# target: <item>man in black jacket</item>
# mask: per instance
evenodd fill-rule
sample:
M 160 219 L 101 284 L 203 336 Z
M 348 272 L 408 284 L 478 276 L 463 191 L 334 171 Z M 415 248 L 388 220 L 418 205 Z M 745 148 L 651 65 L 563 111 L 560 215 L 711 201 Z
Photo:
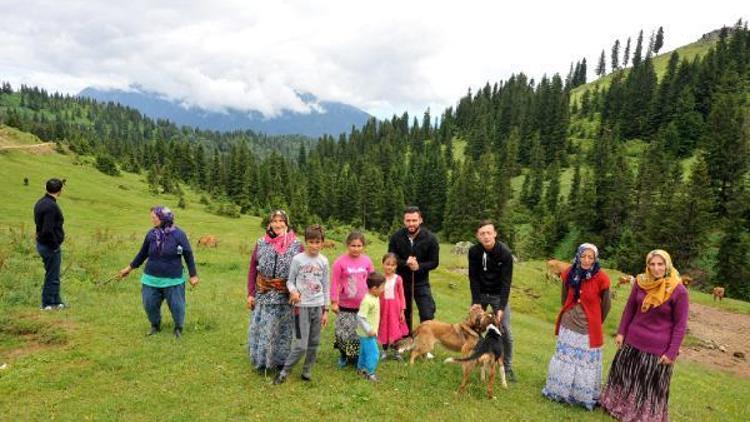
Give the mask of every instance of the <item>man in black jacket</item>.
M 420 209 L 412 206 L 405 209 L 403 214 L 404 226 L 393 234 L 390 239 L 388 250 L 396 255 L 398 260 L 397 273 L 403 279 L 406 303 L 405 316 L 410 335 L 412 331 L 412 297 L 416 303 L 419 311 L 420 322 L 433 319 L 436 308 L 431 292 L 429 282 L 429 272 L 439 266 L 439 244 L 437 238 L 426 229 L 421 227 L 423 221 Z
M 503 243 L 496 240 L 496 232 L 494 224 L 491 220 L 481 220 L 475 233 L 479 243 L 471 247 L 468 253 L 469 277 L 472 300 L 472 308 L 481 307 L 484 311 L 489 305 L 496 314 L 497 320 L 501 322 L 504 332 L 503 338 L 504 358 L 504 364 L 507 378 L 514 383 L 515 379 L 512 369 L 513 340 L 510 325 L 510 307 L 508 302 L 512 279 L 513 265 L 513 257 L 509 248 Z
M 61 309 L 65 307 L 60 296 L 61 245 L 64 240 L 64 232 L 63 227 L 64 219 L 61 210 L 57 204 L 57 200 L 61 193 L 63 184 L 61 180 L 54 178 L 46 181 L 46 194 L 38 200 L 34 208 L 34 217 L 36 229 L 37 250 L 44 263 L 45 273 L 44 284 L 42 290 L 42 310 Z

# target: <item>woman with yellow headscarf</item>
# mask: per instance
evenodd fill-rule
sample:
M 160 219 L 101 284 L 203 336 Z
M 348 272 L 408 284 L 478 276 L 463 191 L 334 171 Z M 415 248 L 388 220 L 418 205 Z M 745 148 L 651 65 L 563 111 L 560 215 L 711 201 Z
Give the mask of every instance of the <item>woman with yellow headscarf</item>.
M 645 272 L 637 277 L 625 306 L 615 341 L 618 348 L 601 399 L 602 408 L 620 421 L 667 421 L 669 389 L 673 365 L 686 332 L 688 313 L 688 294 L 680 279 L 679 272 L 673 267 L 670 255 L 662 250 L 654 250 L 647 255 Z

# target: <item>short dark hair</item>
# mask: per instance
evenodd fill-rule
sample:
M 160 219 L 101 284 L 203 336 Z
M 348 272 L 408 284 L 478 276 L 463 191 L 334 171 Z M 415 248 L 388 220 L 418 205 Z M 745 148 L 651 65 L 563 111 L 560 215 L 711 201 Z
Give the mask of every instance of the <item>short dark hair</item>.
M 63 186 L 63 182 L 60 179 L 56 178 L 50 178 L 46 183 L 46 191 L 49 193 L 53 194 L 57 193 L 61 191 Z
M 356 240 L 360 240 L 364 246 L 366 245 L 366 241 L 365 237 L 363 233 L 358 231 L 353 231 L 346 237 L 345 242 L 347 246 L 353 241 Z
M 492 225 L 494 229 L 495 228 L 496 228 L 495 222 L 491 219 L 483 219 L 481 220 L 480 220 L 477 226 L 475 231 L 478 231 L 483 227 L 488 225 Z
M 404 215 L 409 214 L 413 214 L 415 213 L 419 214 L 420 218 L 422 216 L 422 212 L 417 205 L 409 205 L 408 207 L 404 208 Z
M 385 283 L 385 277 L 381 274 L 377 272 L 372 272 L 368 274 L 367 279 L 367 283 L 368 289 L 376 288 Z
M 419 214 L 420 217 L 422 217 L 422 213 L 418 206 L 408 206 L 404 209 L 403 213 L 404 215 L 407 214 L 415 213 Z
M 304 232 L 304 237 L 305 241 L 312 240 L 319 240 L 323 241 L 325 238 L 324 230 L 322 226 L 318 224 L 314 224 L 307 227 Z

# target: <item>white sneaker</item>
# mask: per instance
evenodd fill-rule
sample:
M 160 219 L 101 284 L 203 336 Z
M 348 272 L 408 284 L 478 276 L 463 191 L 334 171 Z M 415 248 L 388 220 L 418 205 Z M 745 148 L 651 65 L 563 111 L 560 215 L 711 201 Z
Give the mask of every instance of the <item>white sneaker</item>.
M 434 359 L 434 355 L 430 352 L 429 351 L 426 355 L 426 359 Z
M 53 306 L 49 305 L 42 307 L 41 310 L 46 311 L 53 310 Z

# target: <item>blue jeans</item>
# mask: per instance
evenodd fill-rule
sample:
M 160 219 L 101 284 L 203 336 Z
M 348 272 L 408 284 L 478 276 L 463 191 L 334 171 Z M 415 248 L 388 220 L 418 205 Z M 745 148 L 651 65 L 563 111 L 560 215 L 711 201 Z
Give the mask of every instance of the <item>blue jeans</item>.
M 37 250 L 43 261 L 45 270 L 45 275 L 41 298 L 42 302 L 42 307 L 51 306 L 55 306 L 63 303 L 60 294 L 60 279 L 61 257 L 61 247 L 55 250 L 41 243 L 37 243 Z
M 184 325 L 186 303 L 185 298 L 185 283 L 177 285 L 161 288 L 154 287 L 142 284 L 142 299 L 144 308 L 152 327 L 160 327 L 161 323 L 161 305 L 165 299 L 169 308 L 176 328 L 182 329 Z
M 357 365 L 357 369 L 365 370 L 369 374 L 374 374 L 378 364 L 380 355 L 376 336 L 368 337 L 360 337 L 360 351 Z
M 503 312 L 503 318 L 501 323 L 504 333 L 502 337 L 504 353 L 504 362 L 505 370 L 507 371 L 512 369 L 513 346 L 513 338 L 510 325 L 511 313 L 511 308 L 508 302 Z M 499 309 L 500 299 L 500 295 L 480 294 L 480 302 L 482 309 L 486 310 L 487 306 L 490 306 L 495 314 Z

